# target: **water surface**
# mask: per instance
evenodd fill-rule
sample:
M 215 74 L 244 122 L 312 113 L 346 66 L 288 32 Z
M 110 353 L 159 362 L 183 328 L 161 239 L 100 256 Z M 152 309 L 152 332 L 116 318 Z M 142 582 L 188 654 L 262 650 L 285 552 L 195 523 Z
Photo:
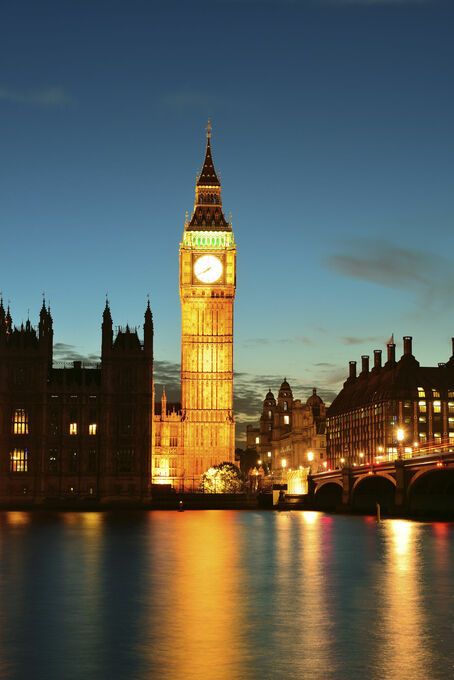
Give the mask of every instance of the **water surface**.
M 0 512 L 0 679 L 73 680 L 87 679 L 188 680 L 277 680 L 387 680 L 446 680 L 454 676 L 454 529 L 452 524 L 386 520 L 378 525 L 373 518 L 332 516 L 314 512 L 195 511 L 191 512 L 63 513 Z

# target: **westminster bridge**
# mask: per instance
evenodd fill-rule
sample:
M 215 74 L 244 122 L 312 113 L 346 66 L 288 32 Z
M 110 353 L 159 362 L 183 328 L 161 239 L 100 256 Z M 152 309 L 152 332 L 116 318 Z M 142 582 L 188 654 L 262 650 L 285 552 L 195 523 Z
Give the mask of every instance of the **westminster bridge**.
M 363 511 L 374 510 L 378 502 L 384 512 L 450 512 L 454 512 L 454 451 L 452 445 L 439 448 L 436 453 L 421 453 L 415 457 L 399 458 L 389 461 L 372 462 L 354 466 L 346 464 L 339 469 L 323 471 L 310 475 L 308 479 L 308 500 L 311 507 L 328 510 L 338 509 Z

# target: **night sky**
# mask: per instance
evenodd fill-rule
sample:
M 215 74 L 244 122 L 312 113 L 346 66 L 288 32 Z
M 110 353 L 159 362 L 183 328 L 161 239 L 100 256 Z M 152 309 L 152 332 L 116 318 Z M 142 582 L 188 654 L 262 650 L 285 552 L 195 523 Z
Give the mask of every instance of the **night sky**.
M 402 335 L 412 335 L 415 357 L 425 366 L 449 359 L 454 328 L 453 223 L 454 3 L 432 0 L 207 1 L 203 2 L 3 0 L 0 11 L 0 198 L 1 250 L 0 289 L 17 325 L 28 316 L 36 324 L 43 290 L 50 301 L 54 321 L 56 360 L 99 357 L 101 317 L 107 291 L 115 325 L 141 325 L 149 292 L 155 324 L 156 383 L 166 382 L 168 396 L 175 399 L 179 383 L 180 313 L 178 290 L 178 252 L 186 210 L 192 211 L 196 173 L 203 161 L 206 120 L 211 116 L 213 156 L 221 177 L 226 218 L 231 213 L 238 252 L 235 315 L 235 392 L 240 434 L 258 408 L 269 386 L 276 392 L 285 375 L 299 398 L 307 398 L 315 385 L 329 402 L 347 375 L 347 362 L 382 347 L 394 332 L 400 357 Z

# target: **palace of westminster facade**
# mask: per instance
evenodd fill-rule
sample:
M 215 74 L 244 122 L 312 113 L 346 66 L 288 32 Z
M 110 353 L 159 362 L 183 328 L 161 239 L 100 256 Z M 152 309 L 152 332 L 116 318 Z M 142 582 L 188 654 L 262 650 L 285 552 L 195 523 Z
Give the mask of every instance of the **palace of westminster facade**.
M 0 502 L 13 503 L 18 500 L 35 502 L 90 498 L 106 501 L 125 499 L 139 501 L 149 499 L 155 484 L 168 484 L 180 490 L 197 490 L 202 475 L 211 465 L 234 461 L 235 425 L 233 411 L 233 307 L 236 283 L 236 247 L 231 225 L 223 215 L 220 182 L 214 167 L 211 150 L 211 128 L 208 124 L 204 164 L 196 182 L 194 210 L 191 219 L 187 219 L 179 254 L 179 285 L 182 314 L 181 363 L 181 404 L 167 404 L 165 392 L 160 403 L 155 403 L 153 376 L 153 320 L 149 302 L 145 311 L 142 340 L 136 329 L 120 328 L 115 334 L 108 301 L 102 319 L 101 363 L 90 369 L 76 360 L 71 367 L 59 368 L 53 366 L 53 320 L 44 300 L 36 329 L 28 321 L 19 328 L 14 326 L 10 310 L 0 300 Z

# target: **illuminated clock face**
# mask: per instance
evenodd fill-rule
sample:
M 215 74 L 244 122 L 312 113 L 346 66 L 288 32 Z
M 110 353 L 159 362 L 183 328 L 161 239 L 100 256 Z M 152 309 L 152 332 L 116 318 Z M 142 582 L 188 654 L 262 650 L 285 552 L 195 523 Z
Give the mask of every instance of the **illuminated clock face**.
M 194 265 L 194 273 L 198 280 L 204 283 L 213 283 L 219 280 L 222 274 L 223 268 L 222 262 L 216 257 L 212 255 L 204 255 L 197 260 Z

